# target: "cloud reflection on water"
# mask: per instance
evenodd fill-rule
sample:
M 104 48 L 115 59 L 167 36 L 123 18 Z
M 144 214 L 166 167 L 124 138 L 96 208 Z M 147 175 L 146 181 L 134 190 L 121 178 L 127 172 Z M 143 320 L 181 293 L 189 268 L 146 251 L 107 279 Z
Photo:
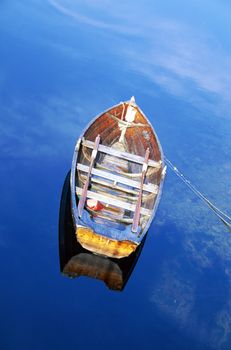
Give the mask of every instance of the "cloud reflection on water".
M 122 38 L 127 37 L 126 42 L 121 41 L 114 46 L 114 53 L 124 58 L 124 62 L 128 68 L 140 73 L 172 94 L 186 99 L 195 105 L 202 104 L 209 106 L 208 101 L 201 96 L 203 92 L 212 96 L 214 101 L 213 105 L 220 116 L 224 112 L 230 116 L 229 109 L 231 101 L 230 89 L 231 79 L 227 72 L 231 70 L 230 52 L 223 47 L 216 36 L 208 32 L 200 30 L 182 20 L 177 20 L 168 16 L 164 17 L 159 16 L 148 3 L 150 12 L 144 10 L 145 7 L 130 2 L 119 11 L 116 5 L 112 6 L 105 2 L 96 2 L 88 1 L 85 5 L 81 2 L 75 3 L 68 1 L 48 0 L 57 10 L 80 23 L 100 29 L 109 31 L 113 41 L 113 36 L 118 35 Z M 91 14 L 91 9 L 99 11 Z
M 210 249 L 204 249 L 204 236 L 201 240 L 195 237 L 193 245 L 196 244 L 196 250 L 195 254 L 187 248 L 190 244 L 192 237 L 188 239 L 179 232 L 173 223 L 165 222 L 164 227 L 168 243 L 164 245 L 165 253 L 164 260 L 160 263 L 158 267 L 160 271 L 154 279 L 153 290 L 150 300 L 152 305 L 174 322 L 189 335 L 198 339 L 206 348 L 217 349 L 228 349 L 229 340 L 231 335 L 231 302 L 230 293 L 231 289 L 230 276 L 227 266 L 230 266 L 230 258 L 228 264 L 218 250 L 218 256 L 212 246 Z
M 20 76 L 14 74 L 28 63 L 22 60 L 16 68 L 13 63 L 1 75 L 1 87 L 6 86 L 7 93 L 1 108 L 1 148 L 3 155 L 12 158 L 16 156 L 22 159 L 35 157 L 42 162 L 50 157 L 71 159 L 74 142 L 87 122 L 102 109 L 118 101 L 120 97 L 129 98 L 128 93 L 135 90 L 142 108 L 151 112 L 151 119 L 158 127 L 162 136 L 164 149 L 194 183 L 224 210 L 231 208 L 230 183 L 230 137 L 229 124 L 214 122 L 216 114 L 230 116 L 230 69 L 230 49 L 222 46 L 217 37 L 169 14 L 159 16 L 157 11 L 144 11 L 145 5 L 131 2 L 113 4 L 109 1 L 93 2 L 80 2 L 49 0 L 63 15 L 39 1 L 32 1 L 38 6 L 27 12 L 28 5 L 24 3 L 16 4 L 20 11 L 15 11 L 19 22 L 18 27 L 12 19 L 10 29 L 16 39 L 20 36 L 24 38 L 15 51 L 19 58 L 37 49 L 39 55 L 33 62 L 35 68 L 42 58 L 46 64 L 51 52 L 37 48 L 38 43 L 53 51 L 47 69 L 31 70 L 31 83 L 24 87 Z M 149 301 L 164 315 L 209 346 L 226 349 L 231 336 L 231 302 L 230 297 L 231 273 L 231 238 L 222 225 L 211 216 L 207 208 L 203 207 L 168 173 L 160 209 L 153 228 L 159 228 L 159 234 L 154 237 L 153 247 L 163 236 L 163 246 L 159 248 L 164 257 L 164 262 L 157 261 L 157 276 L 155 283 L 151 282 Z M 60 60 L 61 64 L 52 71 L 53 64 Z M 24 28 L 20 23 L 21 16 L 26 24 Z M 29 17 L 34 19 L 37 26 L 30 23 Z M 115 11 L 115 6 L 122 7 L 123 11 Z M 16 40 L 7 44 L 15 47 Z M 30 25 L 38 35 L 30 32 Z M 49 176 L 54 180 L 53 168 Z M 170 95 L 180 98 L 174 101 Z M 20 52 L 19 46 L 27 48 Z M 140 293 L 147 290 L 141 286 Z M 30 80 L 30 76 L 26 75 L 26 81 Z M 166 254 L 166 247 L 169 243 L 169 249 Z M 16 84 L 19 90 L 14 90 Z

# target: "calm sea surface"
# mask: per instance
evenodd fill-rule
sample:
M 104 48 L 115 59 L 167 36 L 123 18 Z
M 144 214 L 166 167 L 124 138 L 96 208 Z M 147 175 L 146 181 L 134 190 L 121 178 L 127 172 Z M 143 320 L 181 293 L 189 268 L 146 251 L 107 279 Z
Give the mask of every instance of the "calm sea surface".
M 223 210 L 230 213 L 231 203 L 230 175 L 231 171 L 231 91 L 230 64 L 231 47 L 230 4 L 226 1 L 204 1 L 186 5 L 182 0 L 175 1 L 173 5 L 169 0 L 132 2 L 49 0 L 0 1 L 0 193 L 1 197 L 0 246 L 1 286 L 0 291 L 0 348 L 4 350 L 89 349 L 199 349 L 230 349 L 231 337 L 231 234 L 198 199 L 168 170 L 160 205 L 138 261 L 122 292 L 112 291 L 100 280 L 84 277 L 70 279 L 60 273 L 58 232 L 59 208 L 64 180 L 69 169 L 76 140 L 87 123 L 96 115 L 107 108 L 134 95 L 137 103 L 152 122 L 161 142 L 165 154 L 197 187 Z

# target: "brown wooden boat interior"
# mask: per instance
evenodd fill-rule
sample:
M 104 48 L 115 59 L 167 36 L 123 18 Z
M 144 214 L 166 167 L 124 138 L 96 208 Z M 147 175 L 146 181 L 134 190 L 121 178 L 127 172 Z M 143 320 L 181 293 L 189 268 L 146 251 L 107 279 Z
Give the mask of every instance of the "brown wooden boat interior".
M 100 135 L 100 144 L 91 178 L 91 182 L 88 194 L 102 202 L 104 204 L 104 208 L 98 211 L 92 210 L 85 205 L 85 207 L 91 215 L 95 222 L 106 220 L 110 220 L 112 225 L 116 226 L 118 222 L 127 225 L 132 225 L 139 190 L 142 172 L 142 161 L 136 161 L 141 156 L 143 161 L 147 147 L 150 151 L 149 160 L 149 164 L 145 178 L 140 213 L 140 227 L 144 229 L 150 217 L 154 207 L 157 196 L 159 186 L 162 179 L 162 172 L 163 166 L 161 158 L 161 153 L 157 139 L 150 124 L 137 106 L 133 106 L 136 110 L 135 120 L 129 124 L 124 119 L 129 103 L 127 103 L 123 103 L 105 112 L 95 120 L 85 132 L 81 141 L 77 162 L 76 184 L 78 189 L 76 194 L 80 196 L 87 177 L 87 171 L 91 160 L 91 156 L 94 142 L 97 136 Z M 134 156 L 134 160 L 123 157 L 124 152 Z M 123 139 L 121 140 L 122 127 L 126 128 Z M 108 155 L 108 146 L 113 151 Z M 106 146 L 106 154 L 103 150 L 103 146 Z M 120 153 L 122 157 L 116 156 Z

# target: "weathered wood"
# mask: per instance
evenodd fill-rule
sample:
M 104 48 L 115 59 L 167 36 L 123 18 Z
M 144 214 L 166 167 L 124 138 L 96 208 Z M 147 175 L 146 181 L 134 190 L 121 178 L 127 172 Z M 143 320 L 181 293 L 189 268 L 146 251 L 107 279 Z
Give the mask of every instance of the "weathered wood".
M 94 199 L 98 200 L 106 204 L 108 204 L 116 207 L 121 208 L 135 212 L 136 206 L 133 204 L 120 200 L 117 199 L 118 197 L 110 195 L 104 195 L 94 192 L 88 190 L 87 193 L 87 198 Z M 142 215 L 151 215 L 151 211 L 145 208 L 141 208 L 140 211 Z M 81 196 L 83 192 L 83 189 L 76 187 L 76 193 Z
M 139 225 L 140 216 L 141 212 L 142 197 L 144 182 L 144 180 L 147 172 L 149 155 L 150 154 L 149 147 L 146 151 L 143 166 L 141 181 L 140 185 L 140 189 L 138 198 L 135 210 L 135 212 L 132 227 L 132 231 L 135 232 L 137 232 Z
M 145 236 L 156 211 L 161 194 L 163 182 L 162 170 L 163 166 L 163 153 L 157 136 L 149 121 L 137 105 L 135 119 L 130 125 L 124 118 L 130 102 L 124 102 L 110 108 L 96 117 L 82 134 L 80 147 L 76 148 L 72 162 L 71 193 L 72 214 L 75 227 L 85 230 L 93 231 L 81 237 L 77 234 L 78 242 L 94 253 L 111 256 L 107 246 L 108 242 L 130 241 L 138 246 Z M 91 177 L 90 181 L 92 186 L 87 189 L 86 198 L 102 202 L 101 210 L 94 212 L 89 211 L 87 217 L 83 215 L 81 221 L 78 215 L 78 205 L 89 169 L 94 141 L 99 133 L 102 141 L 99 147 L 97 160 L 91 170 Z M 150 151 L 149 159 L 147 163 L 148 171 L 142 181 L 142 167 L 144 161 L 144 154 L 148 147 Z M 113 250 L 113 257 L 119 258 L 131 253 L 127 251 L 117 251 L 117 244 L 111 246 Z M 124 138 L 123 149 L 117 148 L 117 144 L 124 126 L 128 127 Z M 135 234 L 131 233 L 134 216 L 138 217 L 138 227 L 139 233 Z M 123 225 L 119 225 L 118 220 L 130 226 L 125 231 Z M 141 196 L 140 213 L 136 202 Z M 105 238 L 105 248 L 100 247 Z M 141 179 L 143 184 L 141 194 Z M 123 161 L 126 166 L 120 165 Z M 76 185 L 79 189 L 76 193 Z M 137 211 L 138 215 L 134 215 Z
M 91 156 L 91 160 L 90 164 L 88 168 L 87 178 L 83 188 L 82 195 L 79 201 L 78 208 L 78 213 L 79 217 L 81 217 L 83 209 L 86 199 L 87 192 L 89 185 L 91 174 L 93 166 L 97 153 L 99 147 L 100 137 L 99 135 L 98 135 L 95 140 L 94 144 L 93 145 L 93 150 Z
M 127 193 L 129 194 L 138 195 L 138 191 L 137 190 L 133 190 L 129 188 L 117 185 L 116 182 L 112 182 L 114 183 L 108 181 L 104 181 L 99 178 L 93 177 L 91 181 L 96 184 L 100 185 L 104 187 L 110 188 L 110 189 L 118 191 Z
M 100 188 L 106 188 L 115 191 L 122 192 L 125 194 L 130 194 L 136 196 L 138 196 L 139 191 L 137 189 L 133 189 L 123 186 L 118 185 L 116 181 L 113 182 L 109 180 L 110 181 L 102 180 L 101 178 L 97 177 L 92 177 L 91 180 L 92 186 L 97 186 Z M 84 175 L 80 175 L 80 180 L 83 181 L 87 177 Z
M 95 253 L 99 255 L 107 256 L 113 258 L 123 258 L 130 255 L 131 253 L 135 251 L 138 245 L 135 243 L 127 240 L 125 241 L 119 241 L 111 239 L 98 234 L 94 232 L 89 228 L 80 226 L 77 226 L 76 234 L 78 240 L 82 246 L 86 249 Z
M 135 194 L 128 194 L 130 193 L 120 191 L 112 187 L 105 187 L 99 184 L 95 183 L 93 183 L 93 178 L 91 181 L 92 183 L 91 190 L 95 192 L 99 192 L 99 193 L 107 195 L 110 194 L 117 196 L 118 196 L 118 198 L 123 200 L 124 199 L 129 202 L 134 203 L 136 203 L 138 199 L 139 192 L 138 192 Z M 151 200 L 157 194 L 149 193 L 147 194 L 143 194 L 142 197 L 142 203 L 144 203 Z M 108 190 L 109 188 L 109 192 Z
M 122 152 L 115 149 L 114 148 L 103 145 L 99 145 L 99 152 L 105 153 L 114 156 L 125 159 L 129 161 L 134 162 L 139 164 L 143 164 L 144 162 L 144 158 L 140 156 L 133 154 L 125 152 Z M 159 168 L 161 167 L 161 160 L 160 162 L 156 162 L 156 161 L 150 159 L 148 162 L 148 166 Z M 94 142 L 86 140 L 83 140 L 82 142 L 83 146 L 85 146 L 92 149 L 94 146 Z
M 114 182 L 115 181 L 122 184 L 135 188 L 140 189 L 140 182 L 133 180 L 129 179 L 125 177 L 104 171 L 99 169 L 93 168 L 92 170 L 92 174 L 112 181 Z M 144 184 L 143 189 L 145 191 L 157 194 L 158 192 L 158 187 L 157 185 L 149 184 Z M 89 167 L 85 165 L 78 163 L 77 165 L 77 169 L 82 171 L 88 173 L 89 169 Z

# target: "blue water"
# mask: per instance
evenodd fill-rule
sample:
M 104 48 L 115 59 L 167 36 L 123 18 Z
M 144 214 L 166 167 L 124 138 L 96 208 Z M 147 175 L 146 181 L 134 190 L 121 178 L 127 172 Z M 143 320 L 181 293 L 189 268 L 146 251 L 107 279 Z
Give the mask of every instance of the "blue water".
M 51 0 L 21 0 L 20 2 L 2 1 L 0 5 L 0 186 L 1 199 L 0 246 L 1 283 L 0 296 L 0 347 L 5 350 L 24 349 L 146 349 L 230 349 L 231 333 L 231 237 L 229 232 L 197 198 L 168 170 L 162 198 L 156 218 L 151 227 L 140 258 L 123 292 L 112 292 L 100 281 L 84 277 L 69 279 L 59 273 L 58 234 L 59 206 L 64 179 L 70 167 L 75 142 L 84 126 L 97 114 L 109 107 L 134 95 L 138 104 L 154 125 L 166 155 L 195 185 L 222 209 L 230 213 L 231 202 L 230 175 L 231 122 L 230 33 L 230 4 L 226 1 L 195 1 L 191 4 L 178 0 L 173 3 L 167 0 L 157 1 L 128 2 Z

